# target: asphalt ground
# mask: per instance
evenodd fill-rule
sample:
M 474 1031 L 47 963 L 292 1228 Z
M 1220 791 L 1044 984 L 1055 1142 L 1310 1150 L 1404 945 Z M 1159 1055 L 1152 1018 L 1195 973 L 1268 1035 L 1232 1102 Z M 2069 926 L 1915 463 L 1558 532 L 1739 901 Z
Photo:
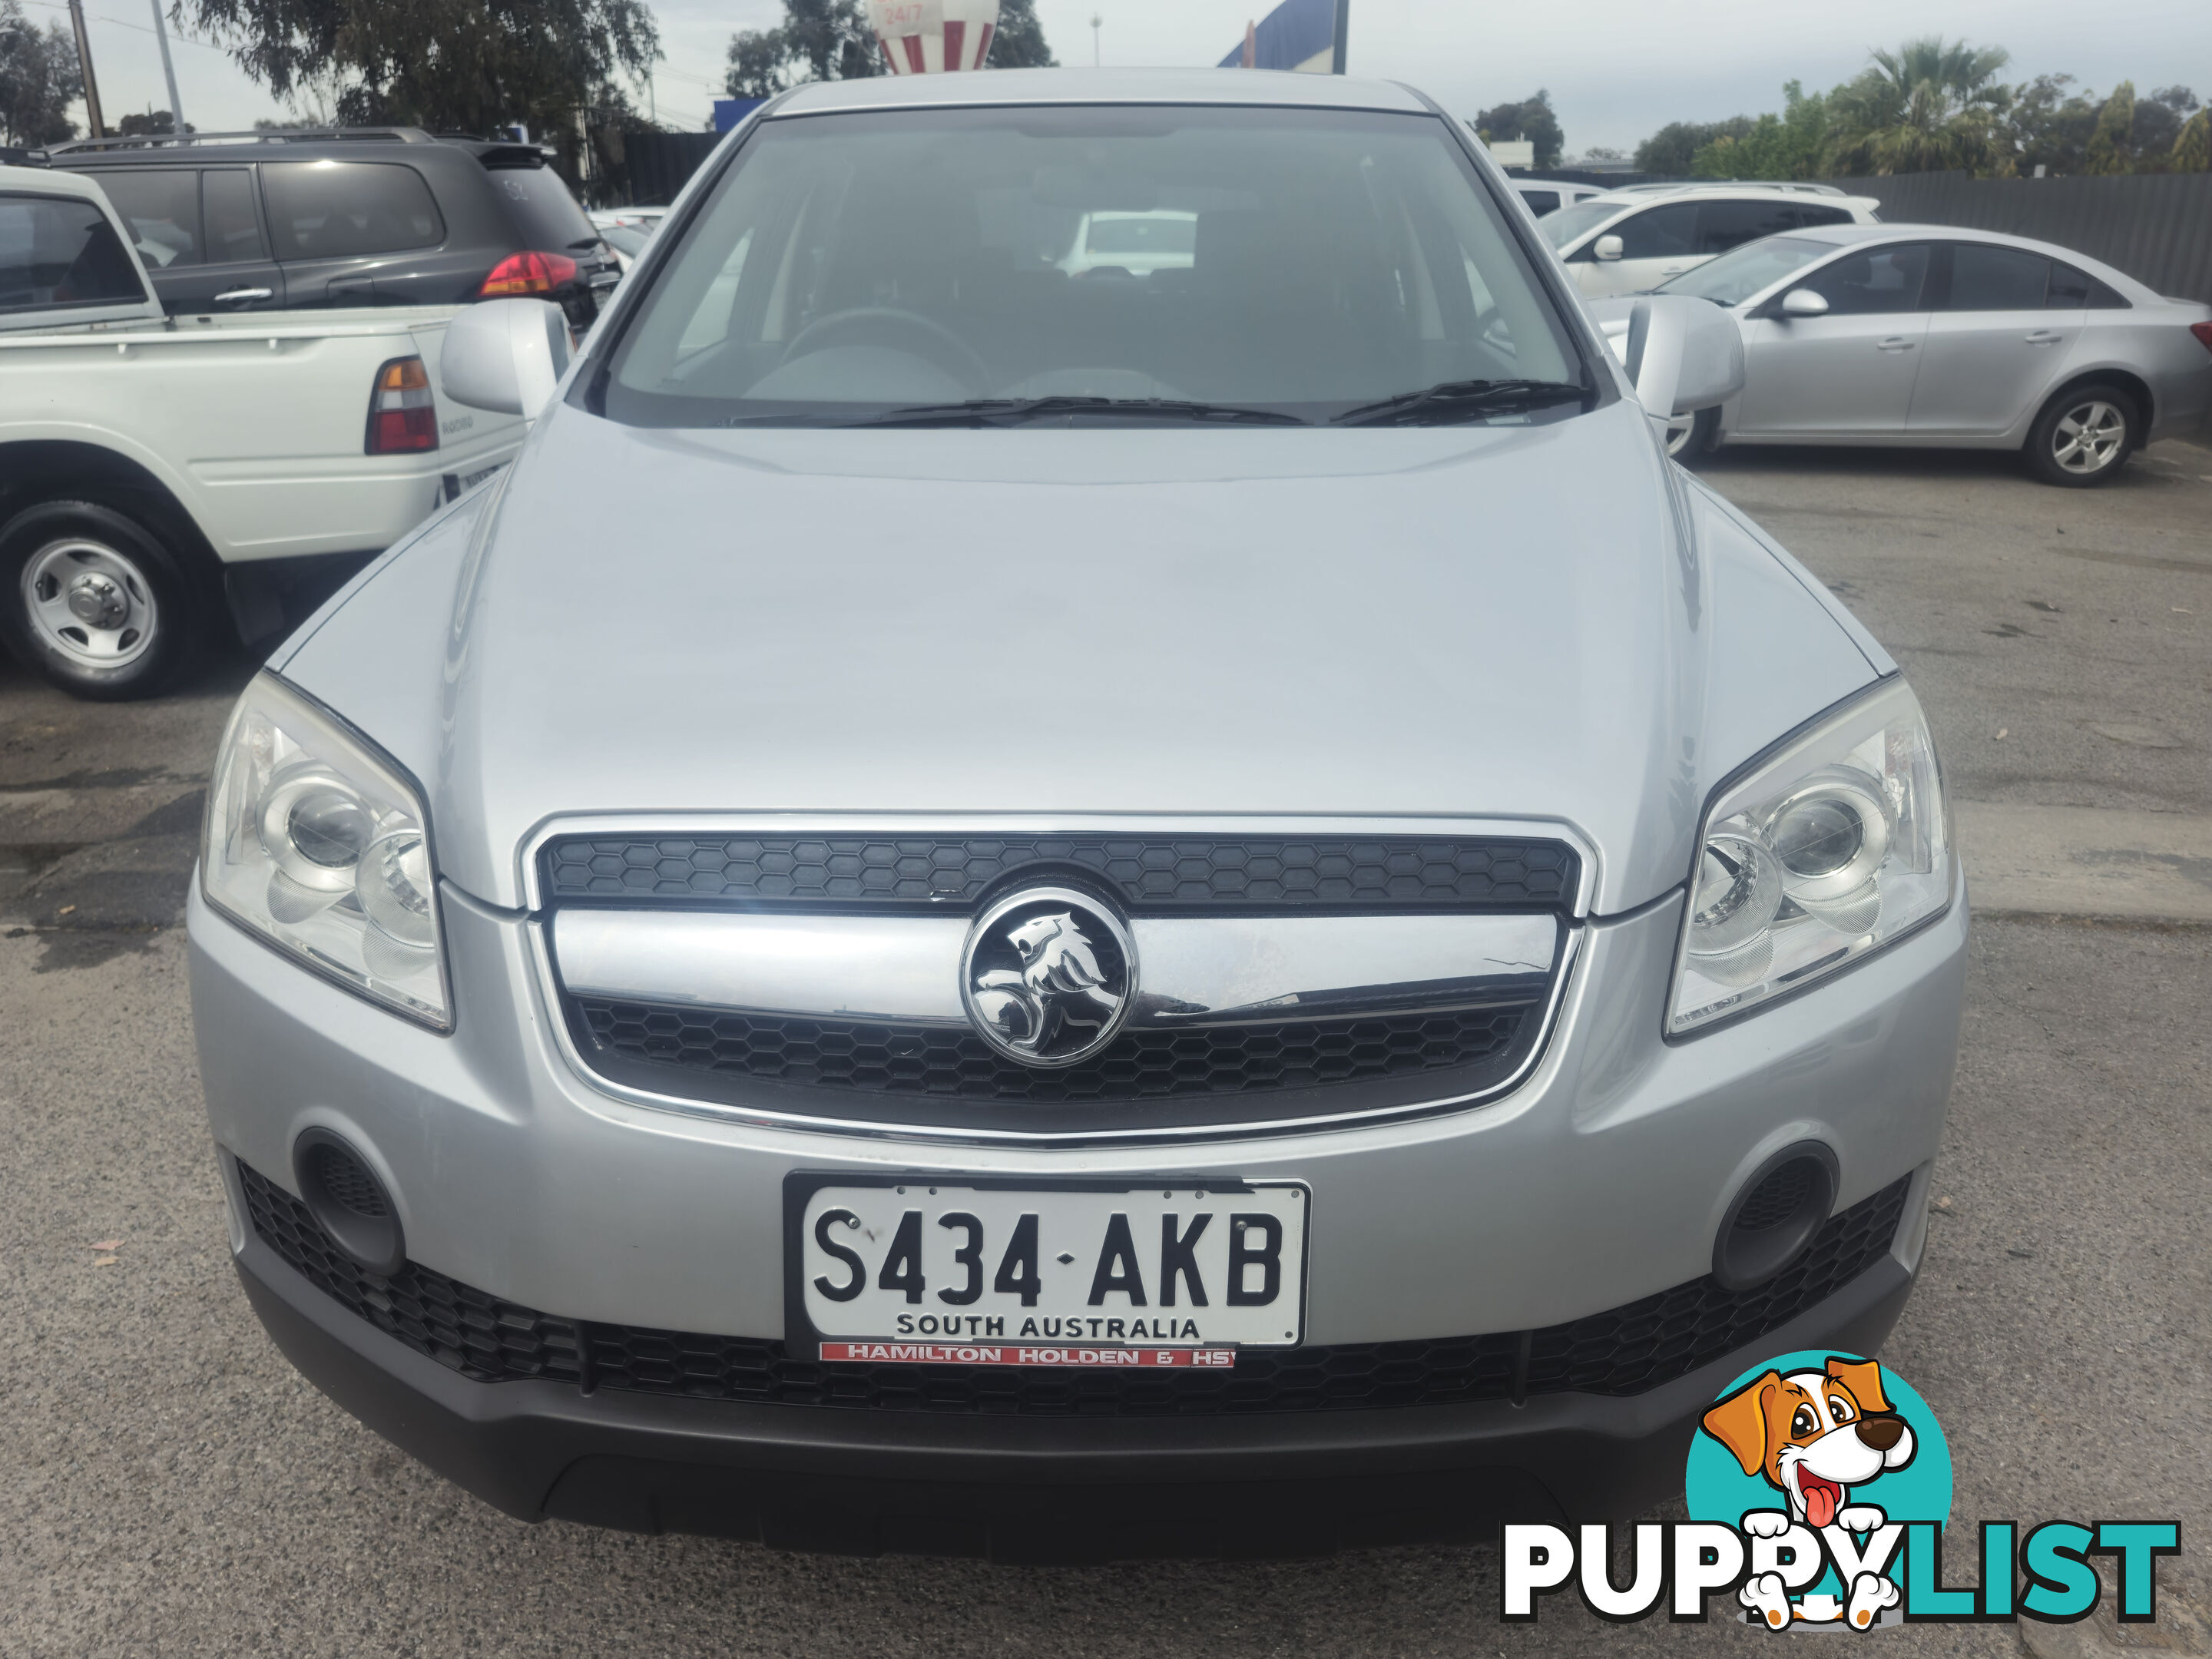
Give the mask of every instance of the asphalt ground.
M 292 1372 L 258 1330 L 232 1276 L 192 1054 L 179 919 L 206 768 L 229 702 L 252 665 L 232 658 L 163 702 L 116 708 L 74 703 L 0 666 L 0 1655 L 1471 1654 L 1683 1648 L 1771 1639 L 1735 1624 L 1604 1626 L 1556 1597 L 1534 1626 L 1500 1627 L 1493 1551 L 1402 1548 L 1299 1563 L 1015 1569 L 960 1561 L 805 1557 L 714 1540 L 520 1525 L 447 1486 L 337 1410 Z M 2104 491 L 2063 492 L 2028 483 L 2005 458 L 1872 452 L 1723 453 L 1704 474 L 1776 532 L 1896 653 L 1931 711 L 1959 814 L 1978 909 L 1963 1053 L 1921 1285 L 1882 1358 L 1928 1397 L 1950 1438 L 1960 1519 L 2179 1518 L 2185 1553 L 2160 1567 L 2166 1618 L 2159 1626 L 1923 1626 L 1852 1638 L 1940 1653 L 2083 1655 L 2124 1647 L 2205 1652 L 2212 1500 L 2203 1417 L 2212 1361 L 2212 1255 L 2203 1214 L 2212 1155 L 2212 857 L 2196 853 L 2212 809 L 2212 451 L 2163 444 Z

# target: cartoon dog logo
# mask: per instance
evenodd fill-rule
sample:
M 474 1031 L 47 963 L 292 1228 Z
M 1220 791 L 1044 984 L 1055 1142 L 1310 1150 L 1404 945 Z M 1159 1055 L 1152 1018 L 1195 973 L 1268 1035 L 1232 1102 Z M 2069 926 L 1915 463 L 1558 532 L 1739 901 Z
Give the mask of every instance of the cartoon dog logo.
M 1742 1528 L 1754 1537 L 1781 1538 L 1793 1524 L 1860 1534 L 1874 1533 L 1887 1522 L 1881 1506 L 1854 1501 L 1854 1491 L 1911 1462 L 1917 1444 L 1911 1429 L 1887 1402 L 1879 1364 L 1831 1357 L 1822 1370 L 1768 1371 L 1709 1408 L 1703 1417 L 1704 1430 L 1727 1448 L 1746 1474 L 1758 1474 L 1784 1496 L 1786 1509 L 1744 1514 Z M 1792 1604 L 1778 1574 L 1757 1574 L 1739 1593 L 1744 1606 L 1773 1628 L 1790 1622 L 1826 1623 L 1842 1619 L 1855 1628 L 1868 1629 L 1883 1607 L 1897 1603 L 1900 1592 L 1893 1579 L 1867 1571 L 1855 1577 L 1844 1601 L 1830 1595 L 1808 1595 Z

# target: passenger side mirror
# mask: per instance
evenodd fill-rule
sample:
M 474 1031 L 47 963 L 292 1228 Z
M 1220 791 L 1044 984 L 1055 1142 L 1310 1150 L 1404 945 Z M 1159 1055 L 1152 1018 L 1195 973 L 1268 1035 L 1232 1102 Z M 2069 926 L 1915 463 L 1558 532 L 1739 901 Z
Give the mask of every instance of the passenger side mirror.
M 1597 238 L 1592 246 L 1592 252 L 1595 259 L 1603 262 L 1620 261 L 1624 256 L 1624 244 L 1621 237 L 1616 234 L 1606 234 Z
M 1690 295 L 1657 295 L 1591 301 L 1587 307 L 1635 385 L 1638 398 L 1651 419 L 1662 426 L 1681 416 L 1720 405 L 1741 390 L 1746 375 L 1741 330 L 1731 311 Z
M 1824 296 L 1811 289 L 1800 288 L 1790 290 L 1782 300 L 1781 311 L 1784 315 L 1795 317 L 1816 317 L 1828 314 L 1830 305 Z
M 441 383 L 448 399 L 473 407 L 533 420 L 542 412 L 570 360 L 569 335 L 560 307 L 540 300 L 506 299 L 479 302 L 463 310 L 447 327 L 438 363 Z

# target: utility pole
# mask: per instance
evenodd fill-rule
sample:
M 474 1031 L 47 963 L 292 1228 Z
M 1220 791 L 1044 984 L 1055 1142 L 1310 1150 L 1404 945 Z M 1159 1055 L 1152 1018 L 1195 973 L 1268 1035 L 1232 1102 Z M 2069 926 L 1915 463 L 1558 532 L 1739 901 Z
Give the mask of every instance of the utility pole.
M 1102 16 L 1095 12 L 1091 22 L 1094 35 L 1094 67 L 1100 67 L 1100 39 L 1099 33 L 1103 21 Z
M 161 0 L 150 0 L 156 34 L 169 98 L 173 131 L 180 139 L 186 130 L 162 13 Z
M 1348 15 L 1350 0 L 1336 0 L 1332 73 L 1340 76 L 1347 74 Z
M 84 16 L 81 0 L 67 0 L 79 56 L 90 137 L 98 138 L 106 137 L 97 90 Z

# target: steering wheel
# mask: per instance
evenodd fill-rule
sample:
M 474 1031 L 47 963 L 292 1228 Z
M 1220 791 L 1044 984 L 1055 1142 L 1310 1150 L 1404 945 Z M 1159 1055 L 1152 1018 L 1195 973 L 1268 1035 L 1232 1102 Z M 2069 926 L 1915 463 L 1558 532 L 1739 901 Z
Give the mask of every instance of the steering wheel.
M 921 356 L 959 380 L 970 394 L 980 394 L 992 378 L 982 359 L 958 337 L 934 320 L 915 313 L 894 307 L 872 307 L 835 312 L 808 324 L 789 343 L 781 361 L 787 364 L 799 357 L 836 346 L 862 343 L 884 344 Z

